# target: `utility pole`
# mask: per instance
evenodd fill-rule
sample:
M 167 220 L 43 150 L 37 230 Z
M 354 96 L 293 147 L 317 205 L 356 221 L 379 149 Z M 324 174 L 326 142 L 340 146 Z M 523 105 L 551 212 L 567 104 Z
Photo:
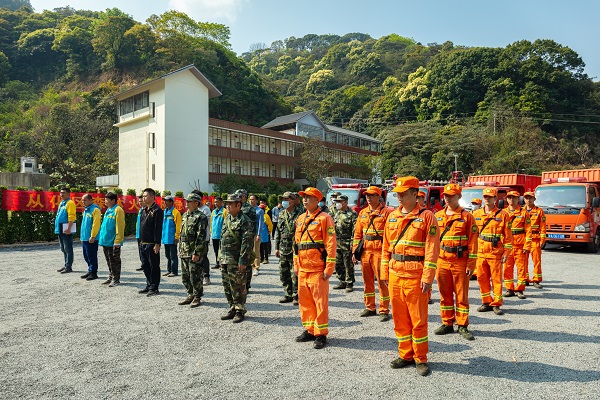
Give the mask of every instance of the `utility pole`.
M 458 154 L 454 153 L 453 155 L 455 160 L 455 171 L 458 171 L 457 162 Z

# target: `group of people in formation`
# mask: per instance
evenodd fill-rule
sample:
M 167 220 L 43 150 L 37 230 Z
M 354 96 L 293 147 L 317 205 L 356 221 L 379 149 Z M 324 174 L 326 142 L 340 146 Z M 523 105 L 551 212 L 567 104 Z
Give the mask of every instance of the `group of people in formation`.
M 280 196 L 274 230 L 274 245 L 284 292 L 279 302 L 298 305 L 304 331 L 294 339 L 298 342 L 312 342 L 315 349 L 325 348 L 329 331 L 328 320 L 329 279 L 335 273 L 340 282 L 332 288 L 352 293 L 355 280 L 353 267 L 360 262 L 364 287 L 364 308 L 359 317 L 378 316 L 383 323 L 392 317 L 400 355 L 390 363 L 391 368 L 403 368 L 415 364 L 418 375 L 427 376 L 431 371 L 427 363 L 428 343 L 428 309 L 433 281 L 437 280 L 440 297 L 441 326 L 433 331 L 438 336 L 457 332 L 467 340 L 475 340 L 468 328 L 469 303 L 468 296 L 469 281 L 475 274 L 480 288 L 482 304 L 477 310 L 502 315 L 503 297 L 525 298 L 525 287 L 530 284 L 528 269 L 529 254 L 534 262 L 533 286 L 541 289 L 541 252 L 546 236 L 545 217 L 542 210 L 535 206 L 534 192 L 525 193 L 525 207 L 520 206 L 520 193 L 512 191 L 507 194 L 508 206 L 506 210 L 497 208 L 497 190 L 492 187 L 483 189 L 483 203 L 475 199 L 472 214 L 459 205 L 462 187 L 452 183 L 444 186 L 445 207 L 434 213 L 425 207 L 417 177 L 398 178 L 392 191 L 397 194 L 400 206 L 394 211 L 384 205 L 381 187 L 371 186 L 366 191 L 367 206 L 357 214 L 348 203 L 348 196 L 333 192 L 331 208 L 326 206 L 323 194 L 312 186 L 297 193 L 287 192 Z M 146 286 L 138 292 L 147 296 L 158 296 L 160 280 L 160 247 L 164 244 L 167 261 L 167 276 L 177 276 L 177 258 L 181 259 L 181 278 L 188 295 L 178 303 L 197 308 L 201 303 L 206 277 L 208 247 L 211 236 L 222 278 L 222 283 L 229 308 L 221 319 L 239 323 L 245 319 L 247 294 L 253 277 L 259 275 L 261 237 L 269 233 L 263 229 L 266 207 L 258 205 L 258 198 L 241 188 L 224 199 L 217 198 L 213 212 L 203 210 L 202 192 L 194 191 L 186 197 L 187 210 L 182 216 L 173 206 L 173 198 L 165 197 L 165 210 L 156 204 L 154 190 L 148 187 L 143 192 L 136 231 L 141 267 L 146 277 Z M 107 210 L 101 220 L 99 207 L 86 194 L 83 199 L 85 207 L 80 236 L 89 272 L 81 277 L 88 280 L 97 279 L 97 248 L 102 245 L 109 271 L 109 278 L 102 283 L 112 287 L 120 284 L 120 251 L 124 229 L 124 214 L 114 193 L 107 193 L 106 201 Z M 69 198 L 69 190 L 63 187 L 55 227 L 66 261 L 60 273 L 70 272 L 73 259 L 71 225 L 75 220 L 75 205 Z M 377 307 L 375 282 L 379 291 L 379 307 Z M 517 269 L 516 283 L 514 275 L 515 264 Z

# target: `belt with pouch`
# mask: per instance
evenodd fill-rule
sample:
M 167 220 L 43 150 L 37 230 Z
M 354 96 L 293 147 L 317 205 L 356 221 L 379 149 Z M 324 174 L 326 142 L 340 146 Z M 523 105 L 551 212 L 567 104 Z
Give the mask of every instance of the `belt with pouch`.
M 392 259 L 402 262 L 417 261 L 424 261 L 426 257 L 422 256 L 414 256 L 401 254 L 393 253 L 392 255 Z

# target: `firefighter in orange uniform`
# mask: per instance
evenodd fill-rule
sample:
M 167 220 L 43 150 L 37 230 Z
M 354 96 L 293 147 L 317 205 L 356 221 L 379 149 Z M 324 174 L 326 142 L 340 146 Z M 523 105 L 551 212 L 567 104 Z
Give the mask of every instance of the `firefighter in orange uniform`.
M 473 212 L 480 208 L 482 204 L 482 200 L 478 198 L 473 198 L 471 202 L 472 212 Z
M 513 238 L 512 245 L 512 250 L 504 266 L 504 285 L 506 289 L 503 297 L 512 297 L 516 295 L 519 299 L 525 299 L 524 291 L 527 281 L 527 270 L 528 254 L 530 250 L 531 242 L 531 224 L 525 208 L 521 207 L 519 203 L 520 195 L 518 191 L 510 191 L 506 194 L 509 206 L 507 210 Z M 515 287 L 514 276 L 514 268 L 515 264 L 517 268 L 517 284 Z
M 478 230 L 474 217 L 460 206 L 459 201 L 463 189 L 457 184 L 446 184 L 443 191 L 446 207 L 435 214 L 441 232 L 440 237 L 440 255 L 437 262 L 437 270 L 436 277 L 440 294 L 440 310 L 442 325 L 433 332 L 437 335 L 442 335 L 454 332 L 454 321 L 458 327 L 458 333 L 467 340 L 475 340 L 468 328 L 469 301 L 468 297 L 469 281 L 476 267 Z
M 438 224 L 432 212 L 417 206 L 417 195 L 419 180 L 415 177 L 398 178 L 394 190 L 402 201 L 402 206 L 390 213 L 385 228 L 383 240 L 381 278 L 382 282 L 389 283 L 391 302 L 393 311 L 394 329 L 398 342 L 399 358 L 391 362 L 391 368 L 402 368 L 416 363 L 417 372 L 423 376 L 429 375 L 430 370 L 427 364 L 428 342 L 428 294 L 435 276 L 437 260 L 440 252 Z
M 365 191 L 368 205 L 369 206 L 360 211 L 355 227 L 352 251 L 354 264 L 359 263 L 354 253 L 361 240 L 363 241 L 363 252 L 360 258 L 364 287 L 364 298 L 365 310 L 359 315 L 362 317 L 375 316 L 378 312 L 380 316 L 380 321 L 384 322 L 389 320 L 389 303 L 390 299 L 387 284 L 381 281 L 380 276 L 381 272 L 381 257 L 382 243 L 384 227 L 390 211 L 380 199 L 382 194 L 382 189 L 375 186 L 371 186 Z M 375 279 L 379 287 L 380 303 L 378 311 L 376 311 L 375 292 Z
M 328 311 L 329 279 L 334 272 L 336 261 L 336 241 L 334 221 L 330 215 L 322 211 L 318 204 L 323 198 L 322 193 L 316 188 L 310 187 L 298 193 L 303 197 L 303 204 L 306 211 L 296 219 L 295 243 L 296 249 L 293 259 L 295 272 L 298 277 L 298 297 L 302 324 L 305 330 L 295 341 L 299 342 L 314 341 L 314 349 L 322 349 L 325 345 L 328 332 Z
M 538 289 L 542 288 L 541 282 L 542 278 L 541 250 L 546 241 L 546 218 L 543 210 L 535 205 L 535 194 L 532 192 L 525 192 L 524 197 L 526 204 L 526 208 L 529 218 L 531 226 L 531 243 L 529 247 L 534 267 L 533 274 L 533 286 Z M 526 267 L 526 279 L 529 284 L 528 257 L 525 263 Z
M 503 275 L 502 268 L 508 257 L 512 248 L 512 235 L 510 227 L 508 214 L 503 210 L 497 208 L 495 204 L 497 197 L 497 189 L 493 187 L 483 189 L 483 200 L 484 206 L 473 213 L 479 230 L 477 263 L 476 272 L 483 305 L 478 308 L 479 312 L 493 311 L 497 316 L 505 313 L 499 308 L 503 305 L 502 286 Z
M 421 208 L 427 208 L 426 204 L 425 203 L 426 197 L 425 192 L 419 190 L 417 194 L 417 206 Z

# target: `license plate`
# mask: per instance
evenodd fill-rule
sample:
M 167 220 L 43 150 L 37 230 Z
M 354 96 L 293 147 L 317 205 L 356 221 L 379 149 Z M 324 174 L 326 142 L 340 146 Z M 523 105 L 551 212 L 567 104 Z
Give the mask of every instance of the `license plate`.
M 549 234 L 546 236 L 550 239 L 565 239 L 565 235 L 563 234 Z

